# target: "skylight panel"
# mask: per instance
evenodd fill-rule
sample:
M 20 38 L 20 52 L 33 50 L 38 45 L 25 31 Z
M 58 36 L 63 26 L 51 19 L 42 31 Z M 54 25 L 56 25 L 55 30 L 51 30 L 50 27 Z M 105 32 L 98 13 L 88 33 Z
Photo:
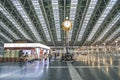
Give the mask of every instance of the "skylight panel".
M 120 36 L 115 40 L 116 41 L 120 41 Z
M 12 39 L 11 39 L 0 31 L 0 35 L 4 37 L 7 41 L 12 42 Z
M 50 35 L 45 21 L 44 18 L 43 14 L 42 13 L 42 9 L 41 11 L 40 5 L 38 1 L 39 0 L 31 0 L 34 7 L 35 11 L 37 14 L 39 20 L 41 24 L 45 34 L 48 41 L 51 41 Z
M 13 25 L 17 28 L 19 32 L 21 32 L 24 37 L 29 40 L 32 40 L 25 32 L 19 24 L 18 26 L 18 24 L 15 20 L 4 7 L 0 4 L 0 11 L 6 16 L 9 21 L 11 21 Z
M 120 26 L 119 28 L 115 30 L 115 32 L 106 39 L 106 41 L 110 41 L 113 37 L 119 33 L 120 33 Z
M 0 44 L 1 42 L 3 45 L 4 41 L 2 40 L 0 40 Z
M 52 5 L 54 18 L 56 31 L 57 35 L 57 40 L 60 41 L 61 41 L 61 35 L 59 34 L 61 34 L 60 30 L 60 26 L 59 13 L 58 0 L 52 0 Z
M 79 0 L 71 0 L 70 15 L 70 19 L 72 23 L 72 26 L 74 26 L 74 23 L 76 12 L 78 1 Z M 68 40 L 71 41 L 71 39 L 73 30 L 72 28 L 69 32 L 68 36 Z
M 87 37 L 87 41 L 90 41 L 93 37 L 98 29 L 101 25 L 105 19 L 106 17 L 112 9 L 115 4 L 117 1 L 118 0 L 110 0 L 110 1 L 106 8 L 99 19 L 98 20 L 97 22 L 93 28 L 93 29 L 90 34 L 88 38 Z M 99 24 L 99 25 L 98 26 L 98 24 Z
M 41 39 L 39 33 L 38 33 L 36 28 L 34 26 L 32 22 L 28 16 L 26 12 L 19 1 L 20 0 L 11 0 L 11 1 L 18 11 L 26 23 L 29 27 L 33 33 L 33 34 L 37 40 L 37 41 L 41 41 Z
M 0 21 L 0 23 L 1 27 L 2 27 L 6 30 L 16 39 L 20 39 L 20 37 L 19 37 L 14 33 L 13 32 L 9 27 L 8 29 L 8 25 L 7 27 L 3 22 Z
M 94 10 L 98 0 L 91 0 L 91 1 L 86 14 L 81 28 L 78 38 L 78 41 L 81 41 L 82 38 L 86 28 L 88 24 L 92 14 Z
M 120 12 L 109 24 L 100 35 L 100 37 L 96 40 L 100 41 L 105 35 L 115 24 L 119 19 L 120 21 Z

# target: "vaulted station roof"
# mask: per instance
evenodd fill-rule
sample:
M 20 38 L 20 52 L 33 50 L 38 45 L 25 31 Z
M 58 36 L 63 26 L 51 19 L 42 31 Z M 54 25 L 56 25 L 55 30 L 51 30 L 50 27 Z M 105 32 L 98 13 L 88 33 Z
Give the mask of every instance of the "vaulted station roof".
M 45 44 L 49 46 L 64 46 L 65 42 L 65 33 L 62 28 L 61 25 L 65 18 L 69 16 L 69 20 L 71 20 L 73 27 L 71 31 L 70 30 L 68 36 L 69 42 L 69 46 L 82 46 L 101 45 L 105 42 L 108 46 L 114 44 L 117 39 L 118 43 L 120 42 L 120 0 L 0 0 L 0 43 L 4 43 L 11 42 L 14 40 L 22 39 L 25 40 L 30 40 L 34 42 L 39 42 Z

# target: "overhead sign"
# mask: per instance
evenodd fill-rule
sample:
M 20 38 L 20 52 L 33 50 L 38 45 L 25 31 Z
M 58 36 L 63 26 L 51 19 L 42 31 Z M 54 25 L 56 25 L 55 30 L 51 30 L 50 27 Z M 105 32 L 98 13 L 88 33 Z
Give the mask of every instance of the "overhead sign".
M 49 49 L 51 48 L 47 46 L 39 43 L 4 43 L 4 48 L 21 48 L 26 47 L 24 48 L 28 47 L 31 48 L 35 47 L 39 47 L 47 49 Z

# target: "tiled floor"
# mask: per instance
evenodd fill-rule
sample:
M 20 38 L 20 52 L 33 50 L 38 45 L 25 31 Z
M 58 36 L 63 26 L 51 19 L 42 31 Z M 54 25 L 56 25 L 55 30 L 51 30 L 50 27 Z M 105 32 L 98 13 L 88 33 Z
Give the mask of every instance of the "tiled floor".
M 81 61 L 73 62 L 62 62 L 58 60 L 56 61 L 47 62 L 47 65 L 45 65 L 44 61 L 35 61 L 32 63 L 28 63 L 25 65 L 21 65 L 18 63 L 0 63 L 0 80 L 120 80 L 120 58 L 115 58 L 111 57 L 109 58 L 100 58 L 95 60 L 91 60 L 95 58 L 88 59 L 84 58 L 80 58 L 82 59 Z

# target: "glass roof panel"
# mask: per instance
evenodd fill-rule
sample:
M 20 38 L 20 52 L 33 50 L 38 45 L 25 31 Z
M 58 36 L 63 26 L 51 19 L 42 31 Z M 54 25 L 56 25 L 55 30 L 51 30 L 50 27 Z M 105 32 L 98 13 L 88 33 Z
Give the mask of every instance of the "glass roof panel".
M 29 27 L 33 33 L 35 37 L 37 40 L 37 41 L 41 41 L 41 38 L 39 34 L 36 29 L 32 23 L 32 22 L 28 16 L 26 12 L 19 1 L 20 0 L 11 0 L 11 1 L 18 11 L 22 17 Z M 17 3 L 17 4 L 16 5 L 16 3 Z
M 4 37 L 4 38 L 10 42 L 12 42 L 12 39 L 11 39 L 3 33 L 0 31 L 0 35 Z
M 120 36 L 115 40 L 116 41 L 120 41 Z
M 59 15 L 59 11 L 58 4 L 58 0 L 52 0 L 52 5 L 54 18 L 56 31 L 57 35 L 57 40 L 60 41 L 61 41 L 61 36 L 60 33 L 61 35 L 60 28 L 60 22 L 59 18 L 60 20 Z M 59 24 L 59 25 L 58 26 L 58 24 Z
M 7 27 L 3 22 L 0 21 L 0 23 L 1 27 L 2 27 L 6 30 L 16 39 L 20 39 L 20 37 L 18 37 L 9 27 L 8 29 L 8 25 Z
M 25 38 L 29 40 L 33 40 L 25 33 L 24 29 L 21 29 L 23 28 L 19 25 L 18 24 L 15 20 L 4 7 L 0 4 L 0 11 L 7 17 L 9 21 L 11 21 L 14 26 L 19 30 L 17 31 L 20 31 Z
M 120 27 L 113 32 L 115 33 L 111 33 L 113 34 L 109 36 L 106 40 L 106 41 L 110 41 L 113 37 L 119 33 L 120 33 Z
M 85 18 L 82 25 L 78 38 L 78 41 L 81 41 L 82 38 L 88 23 L 94 10 L 98 0 L 91 0 L 91 1 L 88 8 L 87 12 L 85 16 Z M 82 36 L 81 37 L 81 35 L 82 35 Z
M 100 35 L 97 40 L 100 41 L 105 35 L 113 26 L 119 19 L 120 21 L 120 12 L 109 24 L 103 31 Z
M 87 41 L 90 41 L 92 39 L 96 32 L 103 22 L 108 14 L 116 3 L 118 1 L 116 0 L 110 0 L 109 3 L 104 11 L 101 16 L 98 20 L 94 27 L 93 28 L 93 29 L 90 34 L 88 38 L 87 37 Z M 97 25 L 98 24 L 100 25 Z
M 72 21 L 72 25 L 74 28 L 74 23 L 76 12 L 77 8 L 78 0 L 71 0 L 70 15 L 70 20 Z M 68 40 L 71 41 L 71 39 L 73 30 L 72 28 L 69 32 L 68 36 Z
M 41 7 L 40 9 L 40 5 L 38 1 L 39 0 L 31 0 L 36 13 L 37 13 L 38 18 L 41 24 L 45 34 L 48 41 L 52 41 L 51 40 L 47 26 L 43 15 L 42 12 Z

